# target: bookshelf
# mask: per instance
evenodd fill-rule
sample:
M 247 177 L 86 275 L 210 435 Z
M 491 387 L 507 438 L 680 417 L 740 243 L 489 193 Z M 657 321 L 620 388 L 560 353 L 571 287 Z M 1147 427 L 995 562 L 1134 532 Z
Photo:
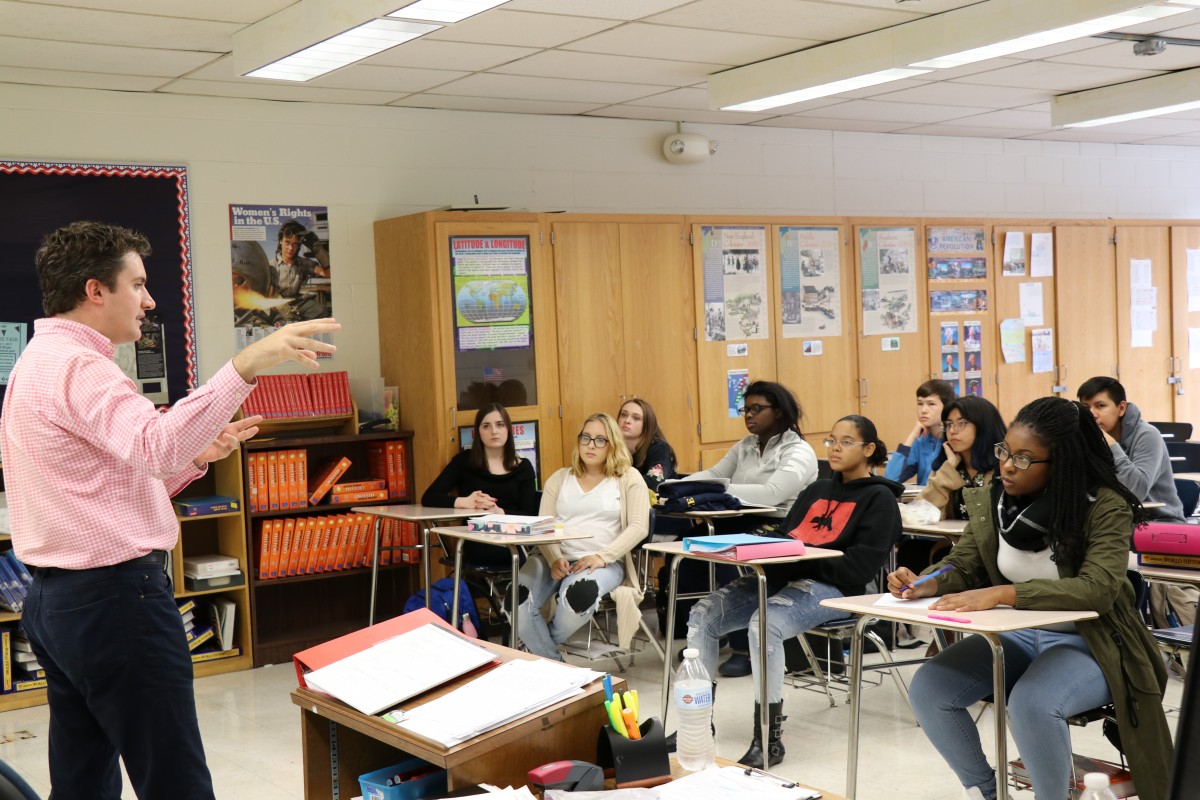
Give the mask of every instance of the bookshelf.
M 371 569 L 363 567 L 263 579 L 259 577 L 262 522 L 278 519 L 305 519 L 310 517 L 348 513 L 352 507 L 413 502 L 416 490 L 413 478 L 412 433 L 406 431 L 357 434 L 347 432 L 323 433 L 315 435 L 284 435 L 296 432 L 290 425 L 288 430 L 273 429 L 270 438 L 257 438 L 245 443 L 242 450 L 243 496 L 250 497 L 248 458 L 264 452 L 298 449 L 306 450 L 310 485 L 323 462 L 342 457 L 350 458 L 351 466 L 338 481 L 351 482 L 387 477 L 370 473 L 367 454 L 371 443 L 401 442 L 405 484 L 402 496 L 383 500 L 330 504 L 325 499 L 319 505 L 255 512 L 247 505 L 244 515 L 245 549 L 249 556 L 247 573 L 254 665 L 290 662 L 294 653 L 367 625 Z M 413 564 L 399 563 L 381 567 L 379 587 L 379 614 L 386 616 L 399 614 L 407 598 L 416 590 L 419 577 Z

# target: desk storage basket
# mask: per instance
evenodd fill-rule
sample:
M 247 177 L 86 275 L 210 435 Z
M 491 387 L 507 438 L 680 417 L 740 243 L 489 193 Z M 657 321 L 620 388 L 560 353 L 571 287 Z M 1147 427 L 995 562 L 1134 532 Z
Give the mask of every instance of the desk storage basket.
M 394 785 L 387 785 L 389 780 L 400 774 L 411 771 L 428 763 L 420 759 L 411 759 L 404 762 L 365 774 L 358 777 L 363 800 L 418 800 L 447 793 L 447 771 L 440 770 L 428 775 Z

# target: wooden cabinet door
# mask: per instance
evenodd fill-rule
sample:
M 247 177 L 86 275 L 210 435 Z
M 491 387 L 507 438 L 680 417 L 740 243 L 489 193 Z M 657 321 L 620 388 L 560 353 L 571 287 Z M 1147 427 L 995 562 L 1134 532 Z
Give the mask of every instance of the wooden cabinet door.
M 853 238 L 858 333 L 859 411 L 873 421 L 885 443 L 901 442 L 912 429 L 915 419 L 915 389 L 930 373 L 927 326 L 928 312 L 927 281 L 924 272 L 924 246 L 919 235 L 920 226 L 913 220 L 894 219 L 855 226 Z M 867 334 L 864 323 L 870 311 L 864 308 L 863 239 L 864 231 L 871 228 L 907 229 L 912 231 L 912 262 L 908 267 L 915 272 L 915 285 L 911 316 L 913 331 L 901 333 L 892 331 L 879 334 Z M 898 341 L 899 348 L 884 350 L 885 342 L 890 344 L 893 339 Z
M 624 332 L 626 389 L 622 394 L 629 397 L 643 397 L 653 406 L 660 425 L 675 451 L 680 471 L 691 472 L 699 470 L 696 350 L 693 333 L 696 325 L 694 295 L 686 227 L 680 222 L 654 223 L 620 223 L 619 230 Z
M 1175 359 L 1175 376 L 1180 381 L 1172 386 L 1173 416 L 1165 419 L 1184 422 L 1200 423 L 1200 371 L 1191 367 L 1194 358 L 1200 364 L 1200 351 L 1193 354 L 1190 344 L 1190 329 L 1200 329 L 1200 310 L 1194 311 L 1189 310 L 1189 279 L 1187 257 L 1189 250 L 1200 251 L 1200 227 L 1171 227 L 1171 280 L 1170 285 L 1171 327 L 1174 346 L 1171 354 Z M 1200 438 L 1194 431 L 1193 438 Z
M 992 351 L 998 383 L 998 407 L 1004 420 L 1011 421 L 1022 407 L 1036 398 L 1051 395 L 1055 385 L 1056 372 L 1035 373 L 1030 330 L 1026 329 L 1024 337 L 1025 358 L 1023 362 L 1005 363 L 1000 347 L 1000 324 L 1004 319 L 1021 319 L 1020 295 L 1022 284 L 1040 283 L 1042 295 L 1043 326 L 1053 329 L 1056 353 L 1060 350 L 1062 337 L 1068 335 L 1057 325 L 1055 285 L 1055 276 L 1035 277 L 1029 274 L 1032 270 L 1032 233 L 1054 233 L 1050 226 L 1020 226 L 1006 225 L 994 227 L 992 260 L 996 300 L 994 322 L 988 329 L 992 344 L 985 341 L 984 347 Z M 1010 231 L 1024 234 L 1026 259 L 1026 276 L 1003 276 L 1003 254 L 1006 236 Z M 1052 358 L 1052 364 L 1058 364 L 1057 358 Z
M 1108 225 L 1072 225 L 1055 227 L 1056 313 L 1058 324 L 1056 343 L 1058 354 L 1056 383 L 1066 387 L 1062 395 L 1074 401 L 1079 385 L 1091 377 L 1099 375 L 1115 376 L 1118 363 L 1115 256 Z
M 796 393 L 804 413 L 802 430 L 820 440 L 838 418 L 856 412 L 858 367 L 855 306 L 857 297 L 853 275 L 854 261 L 846 225 L 772 226 L 777 256 L 772 260 L 770 279 L 780 299 L 774 326 L 778 380 Z M 833 323 L 825 311 L 812 309 L 813 302 L 787 313 L 785 305 L 795 300 L 784 296 L 789 284 L 795 280 L 794 271 L 799 270 L 801 296 L 822 294 L 829 285 L 835 266 L 837 270 L 837 291 L 840 334 L 813 330 L 812 319 L 827 325 Z M 827 239 L 833 251 L 822 256 L 825 263 L 814 269 L 811 265 L 812 256 L 794 252 L 801 246 L 800 236 L 822 245 Z M 788 280 L 783 277 L 785 257 L 790 264 Z M 811 332 L 789 335 L 792 328 Z M 790 323 L 798 314 L 801 323 Z
M 1170 294 L 1171 282 L 1169 229 L 1164 226 L 1117 227 L 1115 232 L 1117 328 L 1118 336 L 1118 377 L 1126 389 L 1128 400 L 1136 403 L 1145 421 L 1172 421 L 1174 413 L 1174 385 L 1167 380 L 1173 373 L 1173 349 Z M 1149 278 L 1149 285 L 1136 285 L 1134 281 L 1144 281 Z
M 586 416 L 596 412 L 616 413 L 626 390 L 624 323 L 621 259 L 620 225 L 614 222 L 552 222 L 551 229 L 557 310 L 560 399 L 562 414 L 562 450 L 564 462 L 569 464 L 576 437 Z

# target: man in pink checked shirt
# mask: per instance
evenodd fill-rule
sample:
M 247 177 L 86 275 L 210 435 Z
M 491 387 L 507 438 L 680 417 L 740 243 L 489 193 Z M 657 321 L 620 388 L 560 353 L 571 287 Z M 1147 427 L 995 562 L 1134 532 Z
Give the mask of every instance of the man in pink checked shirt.
M 46 317 L 35 322 L 35 333 L 10 375 L 0 425 L 0 444 L 16 554 L 34 575 L 22 620 L 35 654 L 47 674 L 50 712 L 49 757 L 54 800 L 120 800 L 120 756 L 140 799 L 214 797 L 197 721 L 190 660 L 164 559 L 179 535 L 170 497 L 257 432 L 258 416 L 228 423 L 261 371 L 289 360 L 316 368 L 315 354 L 336 349 L 309 337 L 341 329 L 333 319 L 293 323 L 241 351 L 200 388 L 161 415 L 113 362 L 115 345 L 139 340 L 143 315 L 156 306 L 147 289 L 143 259 L 151 254 L 148 240 L 131 230 L 99 223 L 78 221 L 47 235 L 35 257 Z

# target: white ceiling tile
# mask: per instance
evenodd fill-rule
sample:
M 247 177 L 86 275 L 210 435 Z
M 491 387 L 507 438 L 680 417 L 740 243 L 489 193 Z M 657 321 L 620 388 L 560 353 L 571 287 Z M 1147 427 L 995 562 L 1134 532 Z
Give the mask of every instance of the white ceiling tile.
M 914 3 L 906 9 L 924 15 L 939 13 L 975 4 L 981 0 L 921 0 L 920 4 Z M 898 4 L 893 0 L 827 0 L 843 5 L 877 9 L 888 9 L 895 8 Z
M 1200 11 L 1192 11 L 1120 29 L 1122 33 L 1145 34 L 1154 34 L 1200 23 Z
M 604 0 L 600 3 L 595 0 L 511 0 L 504 8 L 515 10 L 622 20 L 634 20 L 692 2 L 692 0 Z
M 53 40 L 140 47 L 155 43 L 170 44 L 168 49 L 225 52 L 230 49 L 232 33 L 243 27 L 240 23 L 182 19 L 155 15 L 125 13 L 53 6 L 0 0 L 0 31 L 9 36 L 30 39 Z
M 684 61 L 696 59 L 701 53 L 705 62 L 734 66 L 741 65 L 810 47 L 819 43 L 811 40 L 694 29 L 637 23 L 631 23 L 566 44 L 563 49 L 633 56 L 652 54 L 657 57 Z
M 1118 67 L 1130 69 L 1170 71 L 1200 66 L 1200 47 L 1184 46 L 1168 46 L 1165 52 L 1151 56 L 1138 56 L 1133 54 L 1133 42 L 1111 42 L 1103 46 L 1055 57 L 1047 60 L 1054 62 L 1106 67 Z
M 603 107 L 589 113 L 590 116 L 615 117 L 621 118 L 714 124 L 747 124 L 769 118 L 771 115 L 759 114 L 742 114 L 738 112 L 729 112 L 702 110 L 686 110 L 670 108 L 658 108 L 623 104 Z
M 426 35 L 431 40 L 453 41 L 540 48 L 556 47 L 608 29 L 620 23 L 610 20 L 510 11 L 501 8 L 486 12 Z
M 1047 101 L 1053 97 L 1053 92 L 1045 90 L 978 85 L 971 85 L 961 82 L 952 81 L 941 83 L 928 83 L 919 87 L 874 95 L 873 99 L 889 102 L 907 102 L 944 105 L 963 105 L 980 107 L 1007 108 Z
M 955 120 L 954 124 L 968 127 L 1006 129 L 1048 129 L 1050 125 L 1049 112 L 1032 112 L 1012 110 L 1000 110 L 972 116 L 965 116 Z
M 64 87 L 146 92 L 153 91 L 169 79 L 157 76 L 138 76 L 15 67 L 0 67 L 0 82 L 22 84 Z
M 442 95 L 432 95 L 423 93 L 409 96 L 389 104 L 395 106 L 447 109 L 507 113 L 549 114 L 572 115 L 582 114 L 597 108 L 597 103 L 561 102 L 537 100 L 526 100 L 486 97 L 465 97 Z
M 807 0 L 698 0 L 680 7 L 651 17 L 646 21 L 660 24 L 718 31 L 729 31 L 774 36 L 783 31 L 809 40 L 830 41 L 845 38 L 919 19 L 921 15 L 898 5 L 889 8 L 867 9 Z
M 1200 146 L 1200 135 L 1195 136 L 1181 136 L 1156 138 L 1145 140 L 1145 144 Z
M 1170 118 L 1160 116 L 1133 120 L 1096 127 L 1095 129 L 1116 134 L 1128 134 L 1138 136 L 1165 136 L 1194 134 L 1200 131 L 1200 120 Z
M 1103 132 L 1097 128 L 1081 129 L 1077 128 L 1047 131 L 1036 131 L 1026 134 L 1024 138 L 1045 140 L 1107 143 L 1125 143 L 1136 137 L 1131 137 L 1126 134 L 1119 134 Z
M 50 67 L 71 71 L 85 71 L 131 75 L 150 75 L 177 77 L 197 68 L 214 59 L 218 54 L 155 49 L 142 47 L 125 47 L 91 44 L 46 41 L 0 36 L 0 66 L 31 67 Z
M 449 69 L 469 71 L 482 71 L 539 52 L 538 48 L 503 46 L 433 40 L 426 36 L 390 49 L 368 59 L 364 63 L 382 66 L 393 66 L 426 69 Z
M 503 97 L 516 99 L 549 100 L 569 102 L 621 103 L 662 91 L 658 86 L 596 81 L 587 81 L 481 73 L 470 76 L 438 88 L 433 94 L 442 94 L 477 97 Z
M 1014 54 L 1014 58 L 1018 58 L 1024 61 L 1030 61 L 1054 58 L 1070 53 L 1079 52 L 1103 46 L 1109 43 L 1109 40 L 1093 37 L 1074 39 L 1043 47 Z M 997 59 L 986 63 L 1001 60 Z
M 961 78 L 958 82 L 972 84 L 1049 90 L 1058 92 L 1074 91 L 1149 77 L 1158 73 L 1148 68 L 1144 70 L 1122 69 L 1066 64 L 1038 61 L 981 73 Z
M 719 65 L 702 63 L 621 56 L 559 50 L 550 50 L 490 70 L 495 73 L 588 80 L 601 76 L 608 80 L 658 84 L 675 87 L 703 81 L 711 74 L 723 68 Z
M 276 82 L 269 84 L 249 81 L 237 83 L 183 79 L 171 82 L 157 91 L 164 93 L 293 101 L 302 101 L 323 103 L 371 105 L 384 105 L 397 99 L 398 93 L 391 93 L 314 87 L 306 85 L 283 84 Z
M 902 79 L 887 83 L 843 93 L 835 96 L 842 98 L 861 99 L 873 97 L 892 91 L 897 91 L 907 88 L 915 88 L 924 85 L 928 82 L 917 79 Z
M 429 70 L 356 64 L 338 70 L 305 83 L 304 85 L 340 89 L 355 89 L 388 92 L 395 96 L 415 92 L 421 92 L 463 77 L 471 73 L 446 70 Z
M 258 21 L 294 4 L 297 0 L 205 0 L 202 4 L 191 0 L 155 0 L 152 4 L 153 13 L 158 16 L 249 23 Z M 147 0 L 37 0 L 40 4 L 143 14 L 147 11 Z
M 1014 138 L 1035 132 L 1037 130 L 1005 129 L 973 127 L 956 124 L 938 124 L 911 128 L 902 131 L 906 134 L 959 137 L 988 138 Z
M 824 108 L 799 113 L 794 116 L 833 118 L 849 120 L 871 120 L 890 123 L 901 122 L 910 124 L 940 122 L 985 113 L 989 109 L 956 106 L 882 102 L 869 100 L 854 100 L 829 108 Z
M 758 126 L 821 130 L 870 132 L 888 133 L 911 127 L 911 123 L 888 123 L 866 120 L 848 120 L 790 116 L 782 116 L 767 119 L 752 125 Z
M 920 76 L 924 79 L 932 81 L 946 81 L 997 69 L 1007 66 L 1012 66 L 1024 63 L 1029 59 L 1014 57 L 1010 58 L 999 58 L 976 62 L 946 69 L 938 69 Z
M 640 105 L 667 108 L 695 110 L 709 110 L 707 89 L 690 87 L 676 89 L 631 101 L 628 105 Z
M 1200 39 L 1200 14 L 1194 14 L 1190 13 L 1178 17 L 1170 18 L 1169 21 L 1174 25 L 1181 25 L 1181 27 L 1176 27 L 1163 31 L 1161 35 L 1175 38 L 1196 39 Z

